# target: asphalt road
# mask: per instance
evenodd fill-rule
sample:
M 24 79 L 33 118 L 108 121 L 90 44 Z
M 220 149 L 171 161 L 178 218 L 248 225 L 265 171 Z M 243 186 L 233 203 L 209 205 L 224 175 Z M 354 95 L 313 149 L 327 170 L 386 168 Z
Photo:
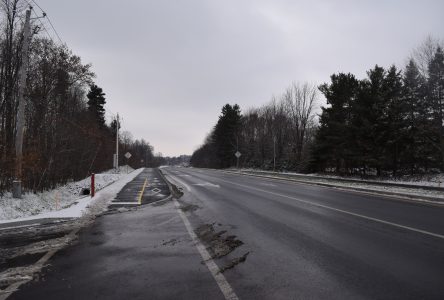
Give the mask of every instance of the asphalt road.
M 235 270 L 224 273 L 239 298 L 253 299 L 444 299 L 444 208 L 401 201 L 388 198 L 301 184 L 224 173 L 216 171 L 197 169 L 177 168 L 168 170 L 170 177 L 183 186 L 185 193 L 190 195 L 187 200 L 202 208 L 194 212 L 195 218 L 229 225 L 233 234 L 243 241 L 245 250 L 251 252 L 246 262 L 237 266 Z
M 93 226 L 82 231 L 77 244 L 56 254 L 38 280 L 25 285 L 9 299 L 224 299 L 228 285 L 239 299 L 444 299 L 444 208 L 358 193 L 276 180 L 244 176 L 209 170 L 181 168 L 165 168 L 164 172 L 169 180 L 181 187 L 184 193 L 179 201 L 141 207 L 137 210 L 106 215 L 98 219 Z M 203 258 L 201 241 L 214 259 Z M 189 228 L 199 236 L 200 241 L 195 240 Z M 221 272 L 212 270 L 213 261 Z M 138 189 L 143 181 L 136 178 Z

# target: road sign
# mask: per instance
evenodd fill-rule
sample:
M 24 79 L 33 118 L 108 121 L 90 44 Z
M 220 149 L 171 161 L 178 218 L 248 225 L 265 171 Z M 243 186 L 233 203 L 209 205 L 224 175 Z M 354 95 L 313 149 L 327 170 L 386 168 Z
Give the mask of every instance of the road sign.
M 238 159 L 242 154 L 238 151 L 235 153 L 235 155 Z
M 128 152 L 125 154 L 125 156 L 128 160 L 132 155 Z

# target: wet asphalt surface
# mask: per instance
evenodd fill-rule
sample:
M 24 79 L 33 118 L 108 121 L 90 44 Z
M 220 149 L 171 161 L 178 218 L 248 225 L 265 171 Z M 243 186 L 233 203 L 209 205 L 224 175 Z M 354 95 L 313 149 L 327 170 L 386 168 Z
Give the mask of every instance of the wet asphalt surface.
M 230 225 L 232 233 L 245 244 L 239 248 L 250 252 L 246 262 L 224 274 L 241 299 L 444 299 L 444 239 L 432 236 L 313 205 L 317 204 L 438 234 L 444 235 L 444 207 L 432 206 L 395 200 L 388 198 L 282 181 L 230 174 L 210 170 L 179 168 L 168 168 L 167 177 L 189 188 L 190 192 L 186 192 L 183 200 L 202 208 L 195 210 L 195 218 Z
M 11 295 L 9 299 L 175 299 L 224 299 L 214 280 L 208 272 L 205 265 L 201 264 L 201 259 L 186 233 L 182 222 L 169 201 L 161 206 L 155 207 L 142 207 L 134 211 L 104 215 L 96 220 L 93 226 L 82 231 L 76 244 L 58 252 L 51 260 L 49 266 L 44 269 L 38 280 L 22 286 L 19 291 Z
M 437 234 L 444 235 L 444 208 L 400 201 L 387 198 L 320 187 L 198 169 L 168 168 L 162 172 L 185 192 L 180 201 L 181 209 L 186 213 L 194 229 L 198 231 L 202 224 L 215 229 L 216 236 L 234 237 L 239 243 L 225 255 L 214 259 L 221 270 L 244 255 L 245 259 L 222 273 L 240 299 L 444 299 L 444 239 L 344 213 L 340 210 Z M 58 252 L 51 260 L 38 279 L 23 286 L 8 299 L 224 299 L 222 294 L 187 233 L 173 203 L 160 201 L 121 213 L 116 210 L 97 219 L 93 225 L 81 231 L 76 244 Z M 130 203 L 148 176 L 143 172 L 124 189 L 116 201 Z M 150 180 L 153 184 L 156 177 L 162 185 L 162 180 L 154 173 Z M 149 191 L 145 202 L 154 201 Z M 311 204 L 319 204 L 337 209 L 333 210 Z

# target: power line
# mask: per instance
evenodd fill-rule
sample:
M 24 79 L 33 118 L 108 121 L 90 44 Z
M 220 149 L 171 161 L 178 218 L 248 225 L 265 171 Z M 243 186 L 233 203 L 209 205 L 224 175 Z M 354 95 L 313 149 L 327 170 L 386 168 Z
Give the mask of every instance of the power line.
M 31 7 L 33 6 L 31 3 L 31 2 L 35 4 L 40 10 L 45 18 L 47 19 L 50 26 L 54 32 L 61 44 L 65 44 L 64 43 L 60 37 L 60 36 L 55 28 L 52 23 L 50 18 L 47 14 L 38 3 L 34 0 L 29 0 L 31 1 L 25 0 Z M 40 19 L 42 17 L 37 16 L 37 15 L 34 11 L 34 15 L 35 13 L 37 20 L 38 18 L 40 22 L 46 32 L 52 41 L 54 42 L 54 41 L 46 28 L 43 23 Z
M 35 17 L 36 15 L 36 18 L 40 23 L 42 27 L 42 28 L 46 33 L 50 40 L 55 44 L 55 43 L 52 37 L 48 31 L 46 27 L 39 16 L 37 14 L 33 9 L 32 12 L 33 10 Z
M 62 44 L 64 44 L 58 33 L 52 23 L 50 18 L 46 13 L 39 5 L 35 0 L 30 0 L 40 9 L 47 19 L 49 23 L 56 35 L 59 40 Z

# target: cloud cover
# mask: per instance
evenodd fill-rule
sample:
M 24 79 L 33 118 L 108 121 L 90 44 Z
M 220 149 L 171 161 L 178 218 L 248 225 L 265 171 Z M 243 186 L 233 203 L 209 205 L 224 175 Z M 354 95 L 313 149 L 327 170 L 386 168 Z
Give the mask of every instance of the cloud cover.
M 365 71 L 377 64 L 387 66 L 394 63 L 402 67 L 413 49 L 429 34 L 437 38 L 444 38 L 444 1 L 381 1 L 305 1 L 187 0 L 143 1 L 87 0 L 65 1 L 39 0 L 39 4 L 47 11 L 64 42 L 86 62 L 91 62 L 97 77 L 97 84 L 102 87 L 107 95 L 107 110 L 112 113 L 121 113 L 124 129 L 131 131 L 136 138 L 144 138 L 165 155 L 190 154 L 202 141 L 215 122 L 224 103 L 238 103 L 243 110 L 264 104 L 270 100 L 273 94 L 279 94 L 293 81 L 326 82 L 331 74 L 339 71 L 355 73 L 359 78 L 365 76 Z

